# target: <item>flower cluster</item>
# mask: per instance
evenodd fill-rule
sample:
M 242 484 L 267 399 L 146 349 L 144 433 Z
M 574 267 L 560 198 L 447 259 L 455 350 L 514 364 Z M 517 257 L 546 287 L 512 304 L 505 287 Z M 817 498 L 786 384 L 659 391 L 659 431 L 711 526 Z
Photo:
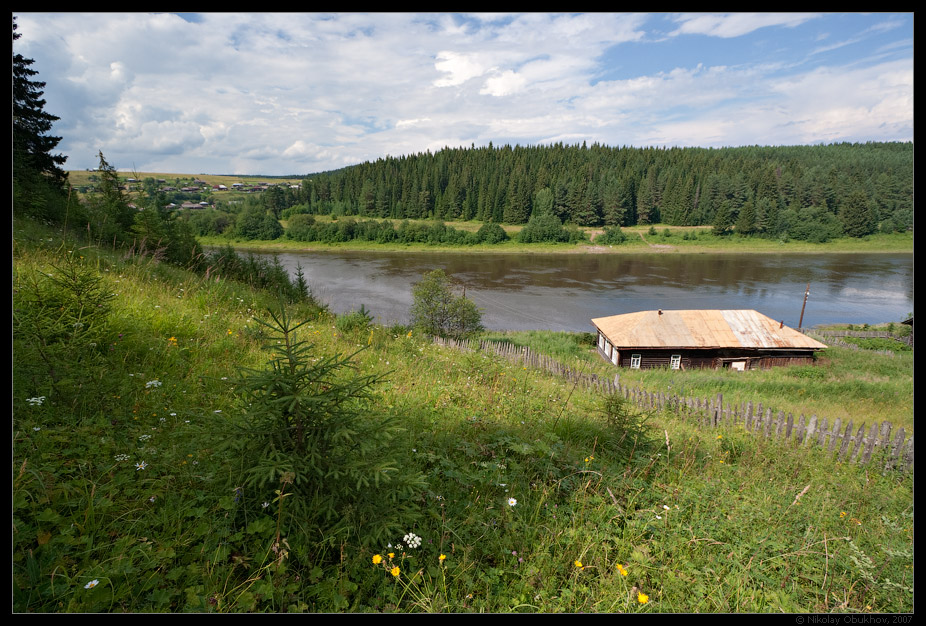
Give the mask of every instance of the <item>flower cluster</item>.
M 26 401 L 30 406 L 41 406 L 45 402 L 46 398 L 45 396 L 38 396 L 40 397 L 27 398 Z
M 159 380 L 155 379 L 155 380 L 148 381 L 145 386 L 146 389 L 157 388 L 161 386 L 162 386 L 162 384 Z
M 385 563 L 381 554 L 375 554 L 372 558 L 373 565 L 380 566 L 380 565 L 395 578 L 399 578 L 401 571 L 399 566 L 394 564 L 392 560 L 396 554 L 390 552 L 388 555 L 389 562 Z
M 409 549 L 414 549 L 419 547 L 421 543 L 421 538 L 416 535 L 412 533 L 404 535 L 403 540 Z

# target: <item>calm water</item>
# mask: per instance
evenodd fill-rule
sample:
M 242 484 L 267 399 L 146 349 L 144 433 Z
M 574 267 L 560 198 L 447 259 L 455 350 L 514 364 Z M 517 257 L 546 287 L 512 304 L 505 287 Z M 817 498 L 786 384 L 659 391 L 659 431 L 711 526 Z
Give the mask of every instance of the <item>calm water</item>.
M 501 255 L 454 253 L 364 252 L 307 252 L 279 254 L 279 259 L 293 274 L 300 263 L 314 294 L 338 314 L 365 307 L 382 323 L 407 323 L 413 283 L 433 269 L 442 268 L 483 310 L 483 324 L 490 329 L 591 331 L 590 318 L 653 309 L 753 309 L 797 328 L 806 285 L 812 284 L 803 320 L 805 328 L 824 323 L 873 323 L 901 321 L 913 310 L 913 254 L 722 255 L 718 254 L 562 255 Z

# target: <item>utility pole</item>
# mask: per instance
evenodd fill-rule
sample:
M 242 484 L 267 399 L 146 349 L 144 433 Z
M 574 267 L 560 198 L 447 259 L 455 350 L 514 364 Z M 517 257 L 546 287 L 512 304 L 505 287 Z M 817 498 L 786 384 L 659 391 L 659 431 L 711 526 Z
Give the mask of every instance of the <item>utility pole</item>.
M 810 290 L 810 283 L 808 282 L 805 293 L 802 308 L 799 322 L 799 326 L 798 330 L 802 332 L 802 326 L 803 318 L 807 300 Z

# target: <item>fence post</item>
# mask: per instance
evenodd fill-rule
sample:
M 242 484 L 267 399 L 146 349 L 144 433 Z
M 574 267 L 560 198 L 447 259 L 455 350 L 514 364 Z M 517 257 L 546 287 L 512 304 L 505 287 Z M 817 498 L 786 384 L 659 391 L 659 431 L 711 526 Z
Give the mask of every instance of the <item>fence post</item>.
M 834 449 L 839 449 L 835 447 L 840 436 L 841 418 L 836 418 L 832 428 L 832 434 L 830 438 L 828 449 L 829 452 L 833 452 Z
M 855 436 L 854 445 L 850 453 L 848 460 L 853 462 L 857 462 L 857 458 L 863 442 L 864 438 L 864 424 L 862 424 L 857 432 Z
M 898 460 L 900 455 L 901 447 L 903 445 L 905 432 L 903 428 L 899 428 L 895 437 L 888 451 L 888 457 L 884 469 L 885 472 L 893 468 L 898 464 Z
M 825 449 L 825 442 L 828 435 L 828 418 L 823 418 L 822 424 L 818 427 L 817 442 L 816 440 L 817 445 Z
M 808 423 L 806 433 L 803 441 L 801 442 L 806 444 L 813 441 L 816 429 L 817 423 L 817 417 L 814 413 L 811 417 Z
M 806 420 L 805 415 L 801 414 L 799 419 L 797 431 L 794 439 L 795 445 L 799 445 L 803 443 L 804 436 L 806 425 Z

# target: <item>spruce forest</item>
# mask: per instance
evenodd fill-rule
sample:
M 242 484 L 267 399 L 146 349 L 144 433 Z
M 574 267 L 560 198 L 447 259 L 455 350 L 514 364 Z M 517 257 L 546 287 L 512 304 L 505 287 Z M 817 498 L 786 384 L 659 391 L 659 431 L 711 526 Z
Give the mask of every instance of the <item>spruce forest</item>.
M 912 227 L 913 145 L 909 143 L 880 143 L 777 147 L 756 146 L 718 149 L 682 148 L 670 149 L 567 145 L 495 147 L 490 143 L 487 148 L 446 148 L 437 152 L 386 158 L 308 177 L 299 190 L 279 194 L 271 207 L 276 213 L 293 206 L 290 212 L 398 219 L 470 220 L 523 225 L 532 215 L 553 212 L 562 222 L 585 226 L 625 226 L 660 223 L 677 226 L 709 225 L 738 232 L 776 237 L 798 223 L 818 222 L 823 225 L 840 225 L 847 236 L 864 236 L 878 229 L 903 231 Z

